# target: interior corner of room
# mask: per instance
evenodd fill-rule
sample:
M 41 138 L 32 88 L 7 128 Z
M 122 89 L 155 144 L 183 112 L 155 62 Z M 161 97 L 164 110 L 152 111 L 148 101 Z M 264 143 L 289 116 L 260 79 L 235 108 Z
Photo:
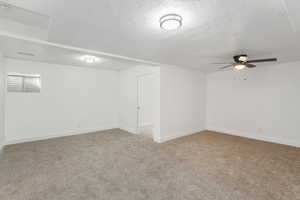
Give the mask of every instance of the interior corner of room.
M 5 109 L 5 89 L 5 80 L 4 63 L 4 59 L 2 54 L 0 51 L 0 154 L 2 150 L 5 142 L 5 117 L 4 113 Z

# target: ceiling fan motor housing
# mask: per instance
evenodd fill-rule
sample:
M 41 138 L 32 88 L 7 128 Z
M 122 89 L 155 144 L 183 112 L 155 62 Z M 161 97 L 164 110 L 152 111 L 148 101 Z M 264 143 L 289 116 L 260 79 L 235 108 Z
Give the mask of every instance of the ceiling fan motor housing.
M 233 57 L 234 61 L 237 63 L 243 63 L 247 62 L 248 58 L 249 57 L 245 54 L 241 55 L 237 55 Z

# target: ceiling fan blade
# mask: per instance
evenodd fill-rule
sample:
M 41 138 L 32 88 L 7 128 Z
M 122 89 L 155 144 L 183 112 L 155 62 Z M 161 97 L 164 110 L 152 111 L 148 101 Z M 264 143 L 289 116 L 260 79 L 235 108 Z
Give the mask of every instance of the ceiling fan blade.
M 228 65 L 218 68 L 220 69 L 224 69 L 234 66 L 231 64 L 229 65 Z
M 251 64 L 247 63 L 246 66 L 248 68 L 253 68 L 257 66 L 252 64 Z
M 269 58 L 265 59 L 260 59 L 250 60 L 246 62 L 251 63 L 266 62 L 273 62 L 277 61 L 277 58 Z
M 212 64 L 231 64 L 227 62 L 228 63 L 209 63 Z

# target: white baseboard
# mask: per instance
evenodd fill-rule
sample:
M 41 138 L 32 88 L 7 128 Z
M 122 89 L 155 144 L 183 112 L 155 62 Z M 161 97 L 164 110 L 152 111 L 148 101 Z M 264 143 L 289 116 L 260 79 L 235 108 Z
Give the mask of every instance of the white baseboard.
M 108 130 L 112 129 L 116 129 L 119 127 L 115 126 L 102 126 L 104 127 L 93 128 L 76 130 L 64 132 L 60 133 L 48 134 L 45 136 L 38 137 L 24 138 L 20 139 L 12 140 L 5 141 L 5 145 L 3 146 L 14 144 L 29 142 L 44 140 L 49 139 L 63 137 L 68 136 L 85 134 L 95 132 Z
M 120 129 L 133 134 L 138 134 L 137 129 L 137 128 L 125 126 L 120 126 L 119 129 Z
M 153 126 L 153 123 L 144 123 L 139 126 L 140 128 L 143 127 Z
M 232 135 L 248 138 L 262 141 L 274 143 L 286 145 L 297 147 L 300 147 L 300 141 L 294 141 L 284 138 L 276 138 L 267 136 L 259 135 L 256 133 L 248 133 L 235 130 L 231 130 L 223 128 L 208 127 L 207 130 Z
M 160 137 L 155 139 L 155 141 L 159 143 L 163 143 L 174 139 L 182 137 L 191 135 L 199 133 L 205 130 L 203 128 L 199 129 L 201 128 L 197 129 L 185 131 L 178 132 L 172 135 L 160 136 Z

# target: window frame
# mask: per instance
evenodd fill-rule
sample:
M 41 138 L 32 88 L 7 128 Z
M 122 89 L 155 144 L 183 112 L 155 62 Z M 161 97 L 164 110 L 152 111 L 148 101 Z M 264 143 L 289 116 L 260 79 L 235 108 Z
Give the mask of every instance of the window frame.
M 37 74 L 29 74 L 11 73 L 7 73 L 6 80 L 6 92 L 9 93 L 41 93 L 42 86 L 41 75 Z M 21 90 L 14 90 L 11 88 L 9 88 L 9 78 L 12 77 L 21 77 L 22 79 L 22 86 Z M 25 79 L 29 79 L 32 78 L 38 78 L 38 84 L 36 84 L 36 90 L 29 90 L 30 87 L 26 87 L 25 84 Z

